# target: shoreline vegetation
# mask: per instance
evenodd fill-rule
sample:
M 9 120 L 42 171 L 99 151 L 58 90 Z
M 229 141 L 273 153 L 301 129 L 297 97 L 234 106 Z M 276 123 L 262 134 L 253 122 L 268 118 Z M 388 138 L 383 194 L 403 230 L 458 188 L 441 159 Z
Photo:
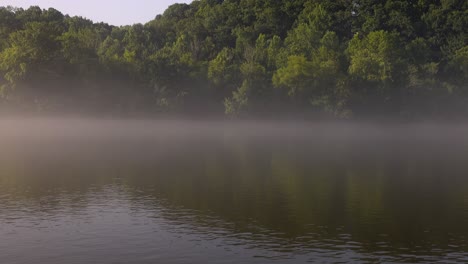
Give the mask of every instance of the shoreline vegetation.
M 68 16 L 55 9 L 0 7 L 0 115 L 12 113 L 28 115 L 64 114 L 79 115 L 210 118 L 216 119 L 235 118 L 296 119 L 312 120 L 328 119 L 452 120 L 465 119 L 468 115 L 468 0 L 421 0 L 417 1 L 395 0 L 284 0 L 276 1 L 254 0 L 201 0 L 186 4 L 175 4 L 146 24 L 117 27 L 103 23 L 95 23 L 85 18 Z

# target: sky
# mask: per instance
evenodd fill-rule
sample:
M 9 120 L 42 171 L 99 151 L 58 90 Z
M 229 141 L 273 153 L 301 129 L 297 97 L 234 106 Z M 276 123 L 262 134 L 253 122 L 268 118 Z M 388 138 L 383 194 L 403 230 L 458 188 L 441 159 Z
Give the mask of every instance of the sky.
M 46 9 L 52 7 L 60 11 L 64 14 L 68 14 L 72 16 L 82 16 L 97 22 L 105 22 L 114 25 L 129 25 L 137 23 L 144 23 L 154 19 L 157 14 L 162 14 L 169 5 L 176 3 L 190 3 L 192 0 L 0 0 L 0 6 L 7 6 L 9 5 L 17 7 L 27 8 L 33 5 L 39 6 Z

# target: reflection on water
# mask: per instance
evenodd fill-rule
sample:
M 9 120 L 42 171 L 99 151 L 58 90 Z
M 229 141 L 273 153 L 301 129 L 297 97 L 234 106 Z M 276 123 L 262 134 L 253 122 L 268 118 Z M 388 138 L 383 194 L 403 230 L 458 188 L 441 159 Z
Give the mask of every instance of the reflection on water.
M 124 121 L 117 122 L 105 121 L 16 120 L 0 122 L 0 258 L 3 263 L 245 263 L 366 262 L 411 263 L 418 262 L 463 263 L 468 261 L 468 138 L 468 127 L 424 125 L 377 126 L 363 125 L 233 124 Z

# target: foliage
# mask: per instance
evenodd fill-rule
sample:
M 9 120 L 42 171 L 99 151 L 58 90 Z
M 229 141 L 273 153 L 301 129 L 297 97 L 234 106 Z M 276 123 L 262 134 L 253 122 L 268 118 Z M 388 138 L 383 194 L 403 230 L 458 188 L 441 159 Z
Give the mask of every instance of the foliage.
M 45 109 L 55 110 L 106 111 L 121 113 L 133 112 L 224 113 L 233 116 L 267 113 L 277 116 L 283 113 L 319 113 L 343 118 L 376 115 L 415 116 L 468 115 L 468 50 L 467 46 L 468 2 L 456 0 L 446 1 L 421 0 L 417 1 L 389 0 L 280 0 L 276 1 L 254 0 L 201 0 L 186 4 L 173 4 L 162 14 L 145 24 L 117 27 L 91 21 L 84 18 L 67 16 L 54 9 L 0 7 L 0 96 L 9 101 L 9 105 L 28 106 L 30 110 Z

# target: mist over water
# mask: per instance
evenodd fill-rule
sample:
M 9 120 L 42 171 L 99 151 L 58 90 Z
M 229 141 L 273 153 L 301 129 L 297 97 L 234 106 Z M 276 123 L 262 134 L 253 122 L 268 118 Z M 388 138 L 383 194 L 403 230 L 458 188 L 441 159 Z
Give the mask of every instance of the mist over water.
M 468 125 L 427 123 L 408 124 L 276 122 L 254 121 L 247 122 L 118 120 L 102 119 L 4 119 L 0 120 L 0 256 L 3 263 L 289 263 L 383 262 L 388 263 L 467 263 L 468 256 Z

